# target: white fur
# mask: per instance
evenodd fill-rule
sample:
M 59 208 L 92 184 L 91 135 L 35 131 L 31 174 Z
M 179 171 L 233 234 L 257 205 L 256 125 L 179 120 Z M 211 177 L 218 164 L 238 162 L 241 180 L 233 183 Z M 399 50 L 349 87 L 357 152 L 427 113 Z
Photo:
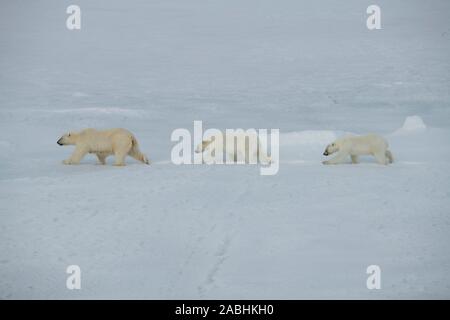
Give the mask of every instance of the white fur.
M 133 134 L 127 130 L 118 128 L 119 129 L 112 129 L 99 131 L 94 129 L 86 129 L 79 132 L 72 132 L 64 135 L 56 142 L 61 145 L 75 145 L 75 150 L 69 159 L 63 161 L 64 164 L 78 164 L 87 153 L 92 153 L 96 154 L 100 163 L 105 165 L 105 159 L 110 155 L 115 155 L 115 165 L 120 166 L 125 165 L 125 157 L 128 155 L 144 163 L 149 164 L 149 161 L 145 155 L 140 152 L 137 141 Z
M 362 136 L 347 136 L 339 139 L 328 145 L 323 155 L 330 155 L 334 153 L 337 153 L 335 157 L 331 160 L 323 161 L 323 164 L 339 164 L 344 162 L 350 155 L 352 163 L 358 163 L 358 156 L 365 155 L 370 155 L 374 156 L 379 164 L 386 165 L 393 162 L 393 157 L 391 153 L 388 149 L 388 144 L 385 139 L 375 134 L 370 134 Z

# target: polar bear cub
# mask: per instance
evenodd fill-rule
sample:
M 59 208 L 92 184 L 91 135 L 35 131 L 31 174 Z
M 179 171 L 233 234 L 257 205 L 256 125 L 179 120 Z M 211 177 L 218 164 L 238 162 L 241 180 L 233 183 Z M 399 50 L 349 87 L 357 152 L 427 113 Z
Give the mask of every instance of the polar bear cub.
M 150 163 L 147 157 L 140 152 L 137 140 L 132 133 L 125 129 L 118 128 L 99 131 L 91 128 L 89 128 L 78 132 L 71 132 L 63 135 L 57 142 L 60 146 L 67 145 L 75 145 L 75 149 L 73 153 L 68 159 L 63 161 L 63 163 L 68 165 L 73 164 L 78 164 L 83 157 L 88 153 L 92 153 L 97 155 L 100 164 L 105 164 L 105 160 L 110 154 L 115 156 L 115 166 L 121 166 L 125 165 L 125 157 L 128 155 L 146 164 Z
M 358 156 L 363 155 L 373 155 L 379 164 L 386 165 L 393 162 L 393 158 L 392 154 L 388 149 L 388 144 L 385 139 L 375 134 L 370 134 L 362 136 L 348 136 L 338 139 L 327 146 L 323 154 L 323 155 L 328 156 L 334 153 L 338 153 L 332 160 L 323 161 L 323 164 L 329 165 L 330 164 L 338 164 L 343 163 L 348 156 L 350 156 L 352 163 L 358 163 Z
M 219 135 L 205 139 L 197 146 L 195 152 L 200 153 L 207 151 L 205 156 L 203 158 L 206 163 L 223 163 L 222 155 L 224 155 L 227 162 L 230 160 L 235 163 L 242 162 L 248 164 L 256 164 L 258 161 L 262 164 L 268 165 L 272 163 L 272 159 L 262 149 L 259 137 L 256 133 L 247 133 L 249 132 L 242 133 L 236 132 L 238 133 L 227 133 Z

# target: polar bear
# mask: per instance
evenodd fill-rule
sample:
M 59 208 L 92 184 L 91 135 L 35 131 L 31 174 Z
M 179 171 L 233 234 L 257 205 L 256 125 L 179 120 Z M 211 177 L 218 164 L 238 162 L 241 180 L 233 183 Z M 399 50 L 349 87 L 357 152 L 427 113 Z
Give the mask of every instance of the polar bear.
M 217 163 L 222 163 L 222 159 L 221 155 L 225 154 L 225 158 L 227 162 L 231 159 L 235 163 L 243 161 L 244 163 L 251 164 L 256 164 L 259 158 L 259 163 L 267 165 L 272 163 L 272 159 L 264 151 L 261 146 L 259 137 L 256 133 L 240 132 L 236 132 L 232 133 L 225 133 L 225 142 L 222 134 L 217 135 L 203 140 L 196 148 L 195 153 L 202 153 L 207 151 L 207 156 L 203 156 L 206 163 L 212 163 L 214 160 Z M 222 148 L 222 154 L 219 152 Z
M 63 163 L 68 165 L 73 164 L 78 164 L 83 157 L 88 153 L 92 153 L 96 154 L 100 163 L 104 165 L 106 157 L 113 154 L 115 157 L 115 166 L 125 166 L 125 157 L 128 155 L 146 164 L 150 164 L 150 163 L 146 156 L 140 152 L 137 141 L 132 133 L 125 129 L 118 128 L 99 131 L 99 130 L 89 128 L 78 132 L 71 132 L 63 135 L 57 142 L 58 145 L 76 145 L 75 150 L 69 159 L 63 161 Z
M 329 165 L 330 164 L 339 164 L 344 162 L 346 157 L 350 156 L 353 164 L 358 163 L 358 156 L 363 155 L 373 155 L 378 163 L 381 164 L 386 165 L 393 162 L 393 158 L 392 154 L 388 149 L 388 144 L 385 139 L 375 134 L 370 134 L 362 136 L 348 136 L 338 139 L 327 146 L 323 154 L 323 155 L 327 156 L 337 152 L 337 155 L 332 159 L 327 161 L 323 161 L 323 164 Z

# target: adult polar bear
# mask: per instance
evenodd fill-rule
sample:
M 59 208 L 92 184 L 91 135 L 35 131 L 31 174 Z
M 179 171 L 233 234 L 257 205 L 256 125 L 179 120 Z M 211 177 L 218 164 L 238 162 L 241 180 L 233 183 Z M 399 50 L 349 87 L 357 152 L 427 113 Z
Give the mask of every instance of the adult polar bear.
M 337 152 L 337 155 L 332 160 L 323 161 L 323 164 L 329 165 L 330 164 L 338 164 L 343 163 L 348 156 L 350 156 L 352 163 L 358 163 L 358 156 L 363 155 L 373 155 L 379 164 L 386 165 L 393 162 L 393 158 L 392 154 L 388 149 L 388 142 L 383 138 L 374 134 L 369 134 L 362 136 L 348 136 L 338 139 L 327 146 L 323 154 L 327 156 Z
M 92 153 L 96 154 L 100 163 L 104 165 L 106 157 L 114 154 L 116 167 L 125 165 L 125 157 L 128 155 L 146 164 L 150 163 L 146 156 L 140 152 L 137 141 L 132 133 L 125 129 L 118 128 L 99 131 L 91 128 L 77 132 L 71 132 L 64 135 L 56 142 L 60 145 L 76 145 L 75 150 L 69 159 L 63 161 L 63 163 L 68 165 L 73 164 L 78 164 L 87 153 Z

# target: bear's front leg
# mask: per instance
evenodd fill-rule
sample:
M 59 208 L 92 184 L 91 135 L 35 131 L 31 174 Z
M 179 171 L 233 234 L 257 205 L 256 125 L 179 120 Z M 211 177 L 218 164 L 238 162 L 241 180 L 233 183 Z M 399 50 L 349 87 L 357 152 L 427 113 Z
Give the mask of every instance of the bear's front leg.
M 106 163 L 106 159 L 107 155 L 103 153 L 98 153 L 96 154 L 100 164 L 103 165 L 107 164 Z
M 359 159 L 357 155 L 351 155 L 351 160 L 353 164 L 357 164 L 359 163 Z
M 88 151 L 87 149 L 80 147 L 77 146 L 74 151 L 70 158 L 63 161 L 64 164 L 68 165 L 79 164 L 79 163 L 84 156 L 85 156 Z
M 345 162 L 345 158 L 349 155 L 347 153 L 341 152 L 335 156 L 335 158 L 321 162 L 325 165 L 329 165 L 340 164 Z

